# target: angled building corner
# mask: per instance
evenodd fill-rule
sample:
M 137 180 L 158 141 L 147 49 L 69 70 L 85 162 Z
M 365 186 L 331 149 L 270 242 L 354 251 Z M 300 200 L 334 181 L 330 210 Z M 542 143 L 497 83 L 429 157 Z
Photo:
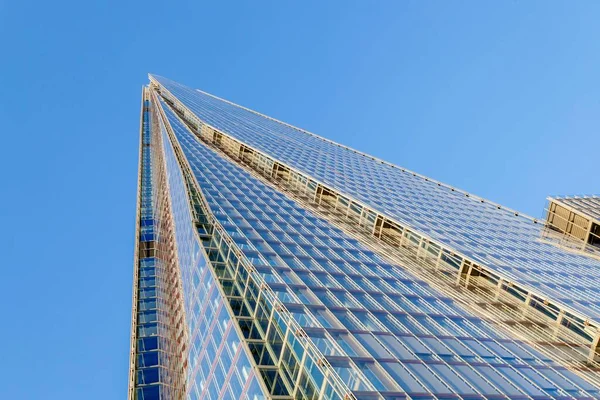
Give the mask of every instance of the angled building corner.
M 566 238 L 578 244 L 583 248 L 590 246 L 600 249 L 600 197 L 596 196 L 564 196 L 562 197 L 549 197 L 546 212 L 546 221 L 549 228 L 561 234 Z
M 540 239 L 562 212 L 553 205 L 546 221 L 540 221 L 214 96 L 150 74 L 150 85 L 143 90 L 129 395 L 129 399 L 362 399 L 597 398 L 600 394 L 598 346 L 600 335 L 600 260 L 584 252 L 570 251 Z M 595 232 L 588 214 L 588 235 Z

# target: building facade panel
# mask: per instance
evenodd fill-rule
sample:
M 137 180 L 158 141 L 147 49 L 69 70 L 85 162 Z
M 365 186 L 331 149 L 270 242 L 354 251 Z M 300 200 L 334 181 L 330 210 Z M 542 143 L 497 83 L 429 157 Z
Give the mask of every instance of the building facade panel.
M 555 246 L 540 237 L 545 226 L 532 219 L 213 96 L 152 75 L 150 87 L 144 89 L 141 123 L 140 166 L 129 395 L 131 399 L 344 399 L 592 399 L 600 397 L 600 365 L 596 360 L 600 336 L 595 320 L 600 314 L 597 280 L 600 276 L 600 260 Z
M 573 197 L 558 197 L 548 198 L 548 205 L 546 219 L 552 230 L 560 232 L 567 239 L 576 244 L 580 245 L 582 249 L 600 258 L 600 196 L 575 196 Z
M 598 390 L 568 370 L 557 365 L 525 343 L 507 337 L 483 320 L 469 313 L 400 266 L 389 264 L 359 242 L 270 187 L 198 140 L 172 110 L 163 103 L 170 124 L 212 213 L 299 324 L 312 343 L 324 354 L 329 368 L 350 388 L 354 396 L 385 396 L 389 393 L 414 397 L 472 396 L 476 398 L 513 398 L 535 396 L 549 398 L 565 396 L 588 398 L 598 395 Z M 288 333 L 281 348 L 292 347 L 297 335 Z M 548 384 L 563 379 L 568 385 Z
M 146 88 L 143 93 L 143 108 L 141 122 L 140 167 L 136 238 L 137 244 L 136 249 L 132 322 L 132 344 L 130 366 L 129 396 L 136 399 L 183 398 L 185 389 L 184 345 L 178 340 L 182 333 L 183 311 L 181 303 L 173 300 L 178 294 L 179 269 L 171 251 L 175 240 L 172 234 L 172 218 L 167 193 L 164 189 L 165 179 L 164 157 L 161 149 L 158 122 L 150 92 Z
M 174 215 L 178 260 L 182 276 L 181 281 L 187 319 L 188 367 L 187 371 L 188 399 L 210 399 L 243 398 L 254 400 L 266 398 L 248 354 L 241 342 L 243 338 L 235 328 L 234 321 L 225 302 L 225 297 L 220 291 L 218 283 L 195 228 L 193 214 L 185 180 L 165 127 L 161 122 L 163 148 L 168 174 L 169 192 Z
M 519 284 L 540 294 L 542 298 L 555 301 L 565 308 L 575 311 L 585 318 L 600 321 L 600 290 L 596 283 L 600 276 L 600 260 L 562 250 L 540 239 L 543 235 L 543 225 L 512 211 L 436 182 L 432 180 L 279 122 L 197 90 L 189 88 L 164 78 L 153 76 L 156 81 L 176 97 L 195 115 L 205 123 L 278 160 L 339 191 L 348 197 L 454 250 L 459 254 L 486 267 Z

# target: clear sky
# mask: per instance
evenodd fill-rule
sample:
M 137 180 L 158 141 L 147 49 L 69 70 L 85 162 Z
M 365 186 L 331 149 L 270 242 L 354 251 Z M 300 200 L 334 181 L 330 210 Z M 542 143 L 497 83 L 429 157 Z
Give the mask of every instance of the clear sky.
M 18 1 L 0 0 L 0 170 L 1 328 L 0 399 L 120 399 L 126 396 L 139 122 L 140 91 L 149 71 L 209 92 L 534 216 L 542 215 L 546 195 L 598 193 L 600 146 L 600 2 L 594 1 L 308 1 L 238 2 Z

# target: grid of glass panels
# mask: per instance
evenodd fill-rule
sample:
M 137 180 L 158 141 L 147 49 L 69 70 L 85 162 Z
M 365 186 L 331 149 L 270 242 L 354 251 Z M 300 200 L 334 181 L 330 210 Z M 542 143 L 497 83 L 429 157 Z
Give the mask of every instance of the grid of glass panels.
M 139 241 L 139 247 L 146 248 L 154 242 L 154 214 L 152 204 L 152 174 L 150 146 L 151 142 L 150 129 L 150 100 L 144 100 L 142 120 L 141 180 L 140 185 L 140 217 L 138 230 L 140 234 Z M 138 317 L 136 317 L 136 358 L 135 362 L 136 368 L 135 387 L 136 397 L 142 399 L 151 398 L 153 393 L 157 399 L 160 393 L 160 385 L 155 382 L 145 387 L 145 382 L 138 375 L 144 371 L 158 375 L 159 366 L 164 359 L 159 351 L 158 338 L 150 339 L 140 335 L 145 334 L 145 329 L 139 329 Z M 156 310 L 156 292 L 152 297 L 146 288 L 146 280 L 155 278 L 155 257 L 144 257 L 151 254 L 138 254 L 138 280 L 137 285 L 139 289 L 137 300 L 137 310 L 143 313 L 147 310 Z M 157 343 L 146 351 L 145 342 L 150 341 Z
M 596 284 L 600 278 L 600 260 L 573 253 L 539 240 L 542 233 L 542 226 L 509 211 L 449 189 L 397 167 L 379 161 L 211 96 L 161 77 L 152 76 L 201 120 L 221 131 L 312 177 L 400 223 L 424 234 L 475 261 L 526 287 L 531 288 L 544 295 L 595 320 L 600 322 L 600 287 Z
M 260 181 L 249 173 L 199 142 L 165 105 L 166 114 L 212 212 L 242 252 L 264 279 L 325 357 L 326 361 L 359 398 L 371 394 L 433 398 L 587 398 L 598 396 L 599 391 L 575 374 L 557 365 L 525 343 L 504 336 L 485 321 L 469 313 L 399 266 L 389 264 L 356 240 Z M 295 335 L 288 335 L 286 341 L 294 348 Z
M 156 190 L 160 183 L 160 152 L 155 152 L 156 146 L 154 132 L 150 100 L 144 99 L 142 119 L 141 164 L 139 216 L 137 257 L 138 279 L 135 289 L 137 293 L 137 303 L 135 321 L 135 369 L 133 398 L 143 400 L 175 398 L 181 396 L 183 382 L 180 370 L 180 364 L 175 361 L 178 347 L 172 340 L 173 333 L 177 328 L 170 323 L 174 320 L 174 308 L 167 299 L 170 293 L 168 284 L 169 276 L 167 272 L 168 264 L 165 260 L 164 247 L 170 240 L 170 236 L 164 233 L 162 227 L 165 221 L 164 209 L 161 205 L 160 190 Z
M 262 277 L 258 276 L 240 255 L 234 244 L 225 237 L 223 228 L 215 225 L 214 217 L 208 215 L 206 205 L 198 192 L 185 162 L 182 166 L 193 210 L 193 218 L 202 241 L 202 246 L 218 279 L 225 295 L 231 306 L 230 313 L 234 314 L 245 339 L 244 343 L 251 352 L 266 386 L 268 393 L 280 399 L 292 399 L 295 392 L 295 398 L 312 398 L 317 395 L 323 399 L 344 398 L 341 394 L 348 393 L 347 389 L 339 384 L 331 374 L 320 374 L 316 372 L 323 367 L 316 360 L 323 359 L 316 347 L 305 350 L 298 343 L 293 347 L 284 348 L 281 360 L 278 356 L 287 330 L 297 331 L 300 327 L 287 313 L 272 291 L 262 283 Z M 183 155 L 177 154 L 178 160 L 182 162 Z
M 187 398 L 193 400 L 202 398 L 207 400 L 228 399 L 258 400 L 266 398 L 263 389 L 238 332 L 235 328 L 235 322 L 228 310 L 218 283 L 201 247 L 202 246 L 196 233 L 184 178 L 164 127 L 161 122 L 162 142 L 166 165 L 170 200 L 175 224 L 175 234 L 177 246 L 178 263 L 180 268 L 187 328 L 188 357 L 187 372 Z

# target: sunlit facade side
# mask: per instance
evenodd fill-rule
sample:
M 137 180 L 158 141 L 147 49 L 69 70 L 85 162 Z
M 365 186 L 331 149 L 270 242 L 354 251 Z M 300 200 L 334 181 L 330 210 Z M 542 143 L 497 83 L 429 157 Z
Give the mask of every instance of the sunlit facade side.
M 600 385 L 594 344 L 597 334 L 592 320 L 575 307 L 557 309 L 557 318 L 546 310 L 567 300 L 579 306 L 594 303 L 576 290 L 548 301 L 548 292 L 533 291 L 515 276 L 480 260 L 491 252 L 487 239 L 475 238 L 468 244 L 453 234 L 466 215 L 443 217 L 443 213 L 465 204 L 466 210 L 478 212 L 468 229 L 471 236 L 484 235 L 480 224 L 494 208 L 499 227 L 509 224 L 513 233 L 499 236 L 505 250 L 515 230 L 526 236 L 532 233 L 511 210 L 515 222 L 498 206 L 475 200 L 484 208 L 466 202 L 443 208 L 448 198 L 412 179 L 398 180 L 387 165 L 350 150 L 228 102 L 153 75 L 145 92 L 153 121 L 153 151 L 160 151 L 164 179 L 157 185 L 147 185 L 141 172 L 140 193 L 163 193 L 168 200 L 169 236 L 176 273 L 170 272 L 169 305 L 178 312 L 174 321 L 178 354 L 163 368 L 179 373 L 178 387 L 151 397 L 139 390 L 151 383 L 139 380 L 138 341 L 132 339 L 130 398 L 251 399 L 406 399 L 505 399 L 598 398 Z M 557 255 L 552 261 L 584 259 L 591 279 L 597 272 L 593 259 L 548 244 Z M 133 292 L 142 290 L 138 245 Z M 543 256 L 536 267 L 550 274 L 554 269 Z M 133 333 L 144 323 L 134 306 Z M 382 177 L 392 188 L 376 183 L 365 183 L 370 176 Z M 426 225 L 416 220 L 428 206 L 442 209 L 427 210 Z M 507 255 L 520 254 L 522 242 L 515 242 L 516 253 L 508 248 Z M 398 220 L 406 224 L 402 233 L 397 231 Z M 479 248 L 479 254 L 469 253 L 470 245 Z M 394 188 L 402 189 L 403 196 L 395 197 Z M 141 168 L 146 164 L 142 145 Z M 382 192 L 391 202 L 380 202 Z M 494 282 L 485 273 L 496 273 Z M 568 266 L 578 272 L 579 263 Z M 403 210 L 413 204 L 412 214 Z M 527 266 L 534 270 L 534 259 Z
M 140 170 L 137 238 L 134 283 L 134 301 L 129 399 L 199 399 L 205 391 L 213 398 L 235 398 L 252 400 L 265 397 L 263 388 L 250 360 L 250 354 L 241 343 L 242 339 L 210 264 L 208 257 L 196 231 L 192 199 L 188 194 L 188 188 L 156 103 L 157 99 L 145 88 L 141 126 Z
M 550 229 L 559 233 L 572 244 L 576 244 L 580 248 L 600 258 L 600 196 L 578 196 L 570 197 L 562 196 L 560 197 L 549 197 L 546 213 L 546 221 Z
M 138 399 L 171 398 L 181 398 L 185 393 L 185 341 L 181 339 L 185 335 L 182 303 L 173 300 L 180 296 L 179 283 L 181 279 L 177 261 L 172 252 L 175 242 L 173 235 L 173 222 L 168 193 L 165 189 L 166 177 L 164 165 L 164 154 L 161 148 L 158 132 L 158 120 L 150 91 L 146 87 L 142 94 L 143 100 L 140 132 L 140 165 L 138 187 L 138 202 L 135 256 L 129 387 L 129 396 Z

